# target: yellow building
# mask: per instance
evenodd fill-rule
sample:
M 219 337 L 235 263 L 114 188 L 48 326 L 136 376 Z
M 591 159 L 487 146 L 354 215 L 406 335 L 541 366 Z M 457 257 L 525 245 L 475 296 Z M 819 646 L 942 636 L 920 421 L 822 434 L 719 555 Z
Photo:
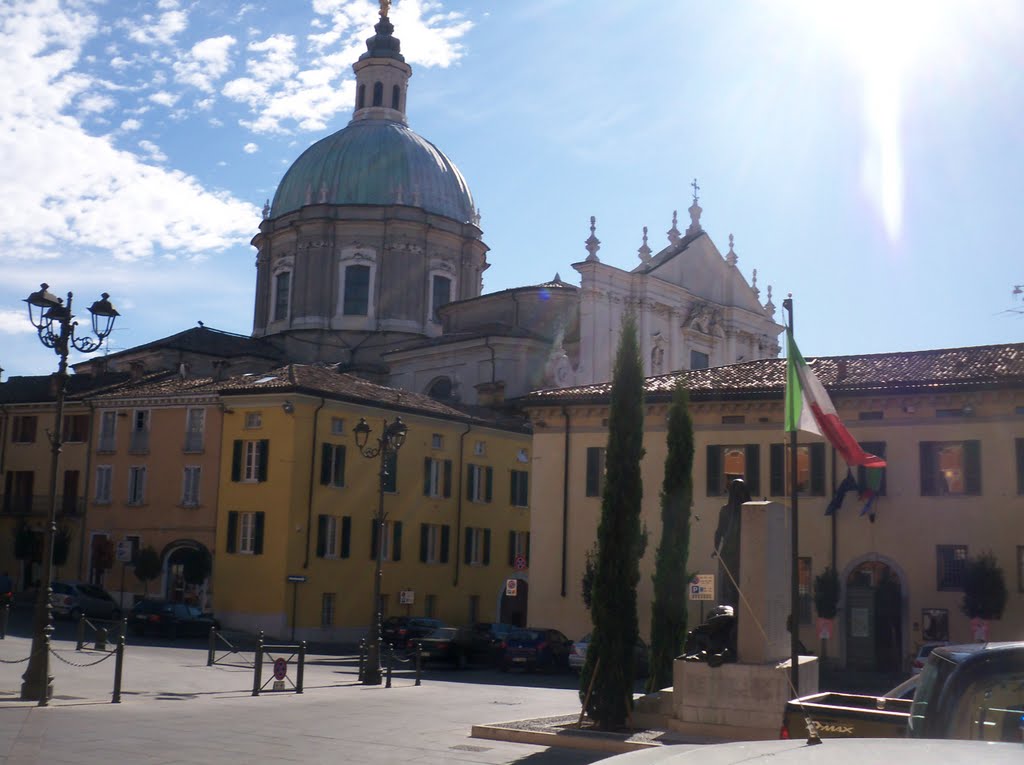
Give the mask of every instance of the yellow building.
M 991 639 L 1022 639 L 1024 629 L 1024 344 L 816 359 L 809 363 L 826 387 L 849 430 L 866 447 L 889 461 L 879 493 L 868 513 L 853 492 L 834 515 L 825 516 L 826 508 L 847 472 L 845 464 L 822 440 L 801 434 L 798 461 L 800 473 L 801 640 L 815 651 L 820 646 L 810 592 L 813 578 L 832 563 L 840 575 L 842 594 L 836 632 L 827 649 L 851 667 L 900 669 L 915 646 L 927 639 L 973 640 L 972 626 L 960 610 L 964 564 L 968 557 L 991 551 L 1004 571 L 1009 597 L 1003 618 L 990 624 Z M 754 498 L 766 497 L 789 505 L 786 435 L 783 431 L 784 360 L 772 359 L 648 378 L 646 396 L 643 520 L 650 533 L 638 590 L 642 634 L 649 632 L 653 563 L 660 535 L 659 493 L 664 470 L 666 412 L 677 379 L 689 387 L 695 430 L 694 499 L 689 571 L 722 577 L 712 556 L 714 533 L 730 479 L 743 476 Z M 591 629 L 580 591 L 585 557 L 596 541 L 610 384 L 536 392 L 524 400 L 534 427 L 531 624 L 556 627 L 575 637 Z M 700 621 L 701 604 L 690 602 L 690 626 Z
M 454 624 L 476 621 L 525 621 L 529 520 L 530 438 L 519 419 L 509 423 L 474 417 L 426 396 L 380 386 L 325 366 L 292 364 L 270 372 L 231 378 L 219 386 L 225 408 L 214 577 L 217 615 L 225 625 L 296 639 L 346 641 L 362 638 L 370 621 L 374 565 L 374 519 L 380 500 L 380 457 L 364 458 L 355 441 L 353 429 L 362 417 L 372 429 L 370 447 L 386 422 L 399 415 L 409 430 L 382 494 L 386 523 L 383 551 L 382 598 L 384 614 L 429 615 Z M 504 595 L 509 577 L 523 581 L 514 600 Z

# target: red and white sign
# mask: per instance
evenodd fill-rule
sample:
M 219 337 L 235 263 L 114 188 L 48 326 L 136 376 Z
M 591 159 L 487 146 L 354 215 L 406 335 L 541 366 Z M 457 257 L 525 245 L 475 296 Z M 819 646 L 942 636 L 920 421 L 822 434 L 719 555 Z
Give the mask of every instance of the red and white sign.
M 517 594 L 517 590 L 518 580 L 514 578 L 506 579 L 505 595 L 509 597 L 515 597 Z
M 818 635 L 819 639 L 831 639 L 833 627 L 833 620 L 818 617 L 817 621 Z
M 513 568 L 517 571 L 524 571 L 527 567 L 527 560 L 525 556 L 521 554 L 515 556 L 514 561 Z
M 989 638 L 989 621 L 979 618 L 973 618 L 970 622 L 974 642 L 988 642 Z
M 273 668 L 273 675 L 276 680 L 280 681 L 284 680 L 287 674 L 287 661 L 283 658 L 279 658 L 274 661 Z

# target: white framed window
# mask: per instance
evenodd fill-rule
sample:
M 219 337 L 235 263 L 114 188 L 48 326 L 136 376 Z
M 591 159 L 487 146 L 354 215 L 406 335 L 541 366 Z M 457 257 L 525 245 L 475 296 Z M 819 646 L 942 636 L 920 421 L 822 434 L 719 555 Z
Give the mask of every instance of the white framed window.
M 11 439 L 12 443 L 33 443 L 36 441 L 37 419 L 36 415 L 17 415 L 12 418 L 12 432 Z
M 245 422 L 244 427 L 247 429 L 259 429 L 262 425 L 262 412 L 254 411 L 245 413 Z
M 331 426 L 330 430 L 331 434 L 336 436 L 345 435 L 345 419 L 340 417 L 331 417 Z
M 201 466 L 185 466 L 183 472 L 182 500 L 181 504 L 186 507 L 197 507 L 199 504 L 199 493 L 201 473 Z
M 383 538 L 381 542 L 381 552 L 382 560 L 398 562 L 401 558 L 402 521 L 384 521 Z M 370 560 L 374 559 L 376 555 L 376 546 L 378 539 L 378 525 L 376 519 L 371 520 L 371 537 Z
M 476 441 L 474 444 L 474 456 L 482 456 L 486 455 L 486 443 L 483 441 Z
M 435 498 L 451 497 L 452 465 L 452 461 L 427 457 L 424 461 L 424 496 Z
M 131 466 L 129 469 L 129 479 L 127 503 L 130 505 L 140 505 L 144 503 L 145 498 L 146 466 Z
M 441 548 L 442 526 L 435 524 L 425 524 L 423 533 L 424 553 L 424 562 L 430 564 L 435 564 L 440 562 L 441 558 Z
M 324 525 L 324 557 L 330 558 L 334 558 L 338 557 L 338 538 L 339 534 L 338 521 L 338 517 L 331 515 L 326 515 Z
M 525 471 L 515 470 L 511 470 L 510 475 L 510 504 L 514 507 L 529 507 L 529 473 Z
M 141 409 L 133 410 L 132 419 L 132 427 L 130 441 L 130 451 L 143 452 L 148 451 L 149 446 L 150 414 L 149 410 Z
M 335 611 L 336 593 L 322 593 L 321 606 L 321 627 L 330 627 L 334 625 L 335 619 Z
M 184 448 L 186 452 L 201 452 L 203 449 L 203 438 L 205 426 L 205 409 L 200 407 L 191 407 L 187 409 L 186 420 L 186 439 Z
M 253 554 L 255 551 L 255 538 L 256 514 L 251 512 L 244 512 L 239 514 L 239 523 L 238 552 L 245 554 Z
M 442 434 L 434 433 L 431 438 L 431 447 L 434 449 L 443 449 L 444 441 Z
M 291 271 L 283 271 L 275 275 L 274 301 L 273 312 L 273 321 L 279 321 L 287 319 L 289 314 L 291 281 Z
M 431 300 L 430 319 L 435 322 L 440 322 L 439 309 L 450 302 L 452 297 L 453 283 L 451 278 L 447 276 L 435 273 L 431 275 Z
M 490 565 L 490 539 L 491 533 L 490 529 L 467 527 L 466 531 L 464 553 L 464 564 L 478 566 Z
M 112 465 L 100 465 L 96 468 L 94 501 L 98 504 L 107 504 L 111 502 L 112 486 Z
M 488 503 L 492 502 L 493 482 L 493 468 L 489 466 L 470 464 L 467 471 L 467 491 L 466 496 L 469 501 L 481 503 Z
M 260 469 L 262 462 L 260 441 L 251 440 L 244 442 L 244 462 L 243 481 L 248 482 L 258 482 L 260 475 Z
M 115 439 L 116 433 L 117 411 L 102 411 L 100 418 L 100 428 L 98 450 L 102 452 L 111 452 L 115 451 L 116 440 Z
M 346 449 L 344 445 L 325 443 L 322 445 L 321 466 L 321 484 L 336 487 L 345 487 L 345 473 Z
M 517 558 L 521 557 L 528 562 L 529 561 L 530 531 L 509 531 L 509 557 L 508 564 L 512 567 L 515 563 Z

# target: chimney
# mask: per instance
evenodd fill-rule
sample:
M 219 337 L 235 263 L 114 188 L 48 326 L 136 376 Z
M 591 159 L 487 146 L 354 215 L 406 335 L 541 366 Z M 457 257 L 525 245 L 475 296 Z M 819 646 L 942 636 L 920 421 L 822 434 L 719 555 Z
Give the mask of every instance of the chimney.
M 213 377 L 214 381 L 223 381 L 226 375 L 228 364 L 227 360 L 220 359 L 212 361 L 213 371 Z
M 132 380 L 138 380 L 142 378 L 145 373 L 145 364 L 140 360 L 136 360 L 131 362 L 130 363 L 130 372 Z
M 478 383 L 475 387 L 478 397 L 477 403 L 481 406 L 490 407 L 498 407 L 504 404 L 505 396 L 505 382 L 502 381 Z

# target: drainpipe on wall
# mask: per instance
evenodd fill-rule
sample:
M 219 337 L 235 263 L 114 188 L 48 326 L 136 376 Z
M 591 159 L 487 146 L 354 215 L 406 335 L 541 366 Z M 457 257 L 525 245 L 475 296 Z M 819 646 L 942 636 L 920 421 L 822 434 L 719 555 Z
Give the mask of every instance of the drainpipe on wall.
M 569 509 L 569 467 L 570 445 L 570 428 L 569 413 L 567 407 L 563 406 L 562 411 L 565 423 L 563 486 L 562 538 L 561 543 L 561 597 L 567 597 L 567 550 L 568 544 L 567 540 Z
M 496 382 L 496 353 L 494 347 L 490 345 L 490 336 L 485 337 L 484 346 L 491 352 L 491 366 L 492 372 L 490 381 L 492 384 Z
M 467 425 L 466 429 L 460 436 L 458 477 L 453 488 L 455 492 L 457 500 L 457 511 L 455 545 L 455 572 L 453 586 L 457 586 L 459 582 L 460 569 L 461 565 L 461 531 L 463 499 L 462 488 L 462 482 L 464 459 L 464 446 L 465 438 L 472 429 L 472 425 Z
M 320 403 L 314 412 L 313 419 L 311 447 L 310 468 L 307 503 L 307 518 L 305 548 L 305 555 L 303 565 L 303 569 L 309 568 L 310 560 L 310 550 L 313 496 L 315 481 L 316 451 L 318 428 L 318 417 L 320 412 L 325 405 L 325 398 L 321 397 Z

